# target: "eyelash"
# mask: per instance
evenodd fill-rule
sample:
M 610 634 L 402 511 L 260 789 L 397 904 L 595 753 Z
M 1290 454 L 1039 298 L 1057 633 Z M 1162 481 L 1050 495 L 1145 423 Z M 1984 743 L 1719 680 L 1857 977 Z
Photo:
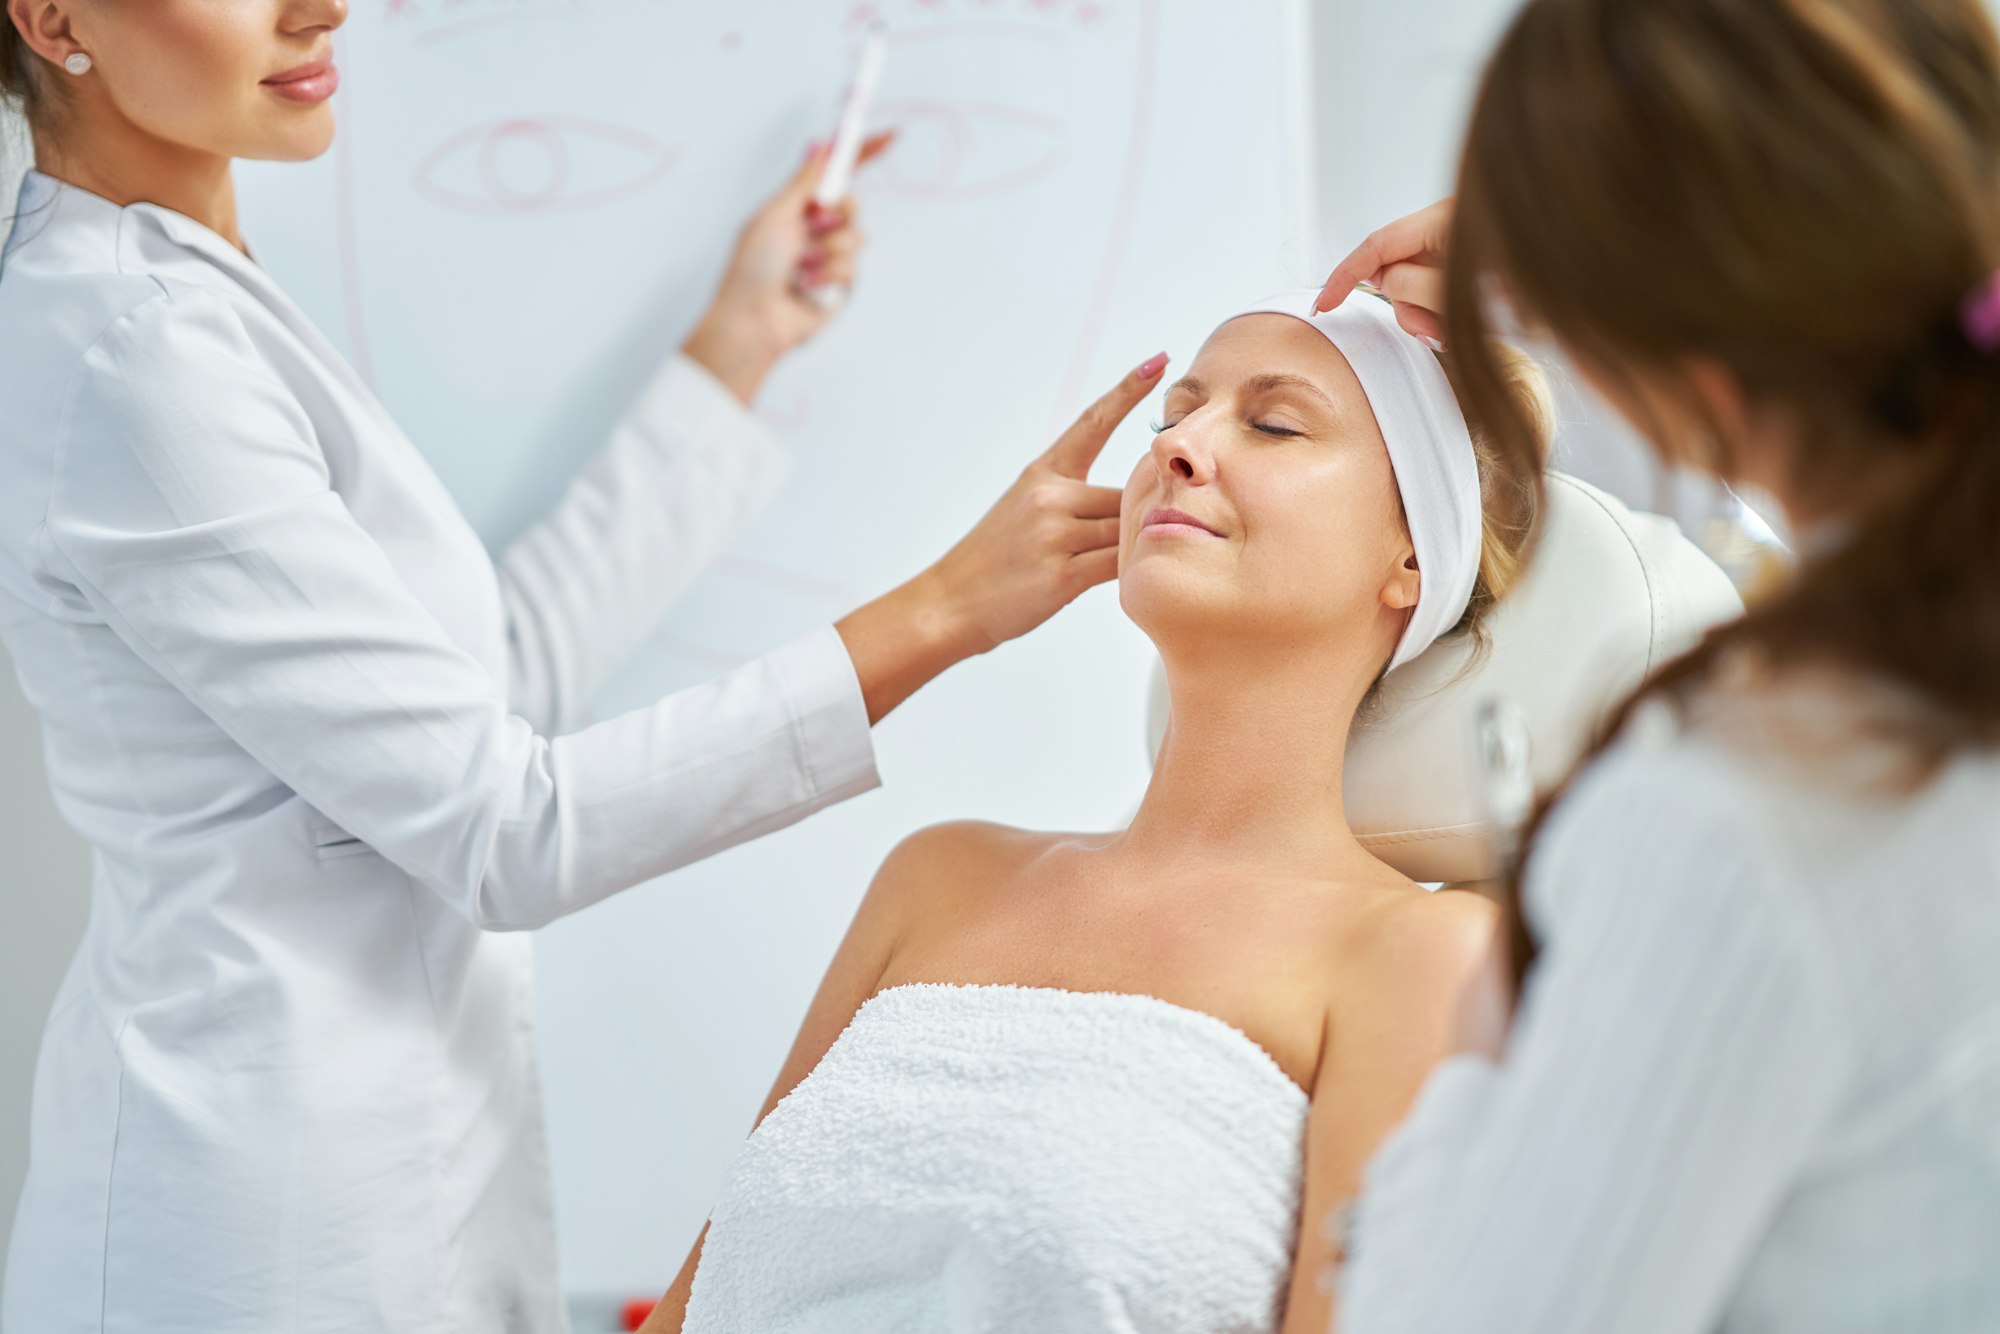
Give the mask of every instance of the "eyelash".
M 1278 438 L 1291 438 L 1301 436 L 1305 433 L 1296 429 L 1278 427 L 1252 422 L 1253 429 Z M 1151 432 L 1156 435 L 1169 428 L 1169 424 L 1157 421 L 1149 423 Z

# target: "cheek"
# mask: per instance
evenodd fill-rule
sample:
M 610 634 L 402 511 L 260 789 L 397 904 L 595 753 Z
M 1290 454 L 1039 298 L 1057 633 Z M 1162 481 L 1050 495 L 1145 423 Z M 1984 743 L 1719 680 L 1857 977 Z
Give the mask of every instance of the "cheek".
M 115 93 L 123 111 L 136 123 L 163 138 L 212 151 L 232 152 L 232 139 L 256 128 L 246 118 L 263 110 L 260 80 L 284 63 L 275 34 L 276 24 L 266 5 L 227 0 L 150 0 L 132 10 L 135 20 L 121 20 Z
M 1123 489 L 1119 516 L 1120 528 L 1121 561 L 1136 532 L 1136 527 L 1149 498 L 1156 488 L 1156 472 L 1147 460 L 1142 459 L 1128 479 Z
M 1245 571 L 1269 600 L 1298 610 L 1337 614 L 1369 595 L 1385 561 L 1391 554 L 1396 501 L 1365 470 L 1332 465 L 1295 468 L 1245 487 Z

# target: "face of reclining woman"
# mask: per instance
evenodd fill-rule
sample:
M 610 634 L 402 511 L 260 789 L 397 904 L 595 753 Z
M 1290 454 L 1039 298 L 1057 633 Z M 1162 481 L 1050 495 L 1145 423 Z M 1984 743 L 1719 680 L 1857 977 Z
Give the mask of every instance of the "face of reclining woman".
M 1189 652 L 1336 651 L 1371 681 L 1391 655 L 1418 597 L 1419 578 L 1388 451 L 1359 381 L 1341 353 L 1323 334 L 1300 320 L 1279 314 L 1253 314 L 1228 321 L 1209 338 L 1183 378 L 1169 388 L 1151 451 L 1132 472 L 1122 501 L 1119 588 L 1122 609 L 1152 638 L 1169 662 Z

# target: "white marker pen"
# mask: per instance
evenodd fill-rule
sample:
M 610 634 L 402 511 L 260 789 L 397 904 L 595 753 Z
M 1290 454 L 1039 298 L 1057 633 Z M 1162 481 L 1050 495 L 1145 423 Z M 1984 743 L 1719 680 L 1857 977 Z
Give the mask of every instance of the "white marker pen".
M 856 73 L 847 93 L 838 125 L 813 201 L 823 208 L 835 206 L 847 195 L 865 138 L 866 122 L 879 81 L 887 50 L 887 26 L 879 21 L 872 24 L 858 61 Z M 844 301 L 847 292 L 843 284 L 830 284 L 805 292 L 821 309 L 834 310 Z

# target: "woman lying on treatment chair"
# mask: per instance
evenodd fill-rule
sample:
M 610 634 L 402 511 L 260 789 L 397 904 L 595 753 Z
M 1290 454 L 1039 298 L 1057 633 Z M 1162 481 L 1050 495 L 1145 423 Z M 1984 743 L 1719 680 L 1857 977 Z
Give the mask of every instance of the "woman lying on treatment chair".
M 1326 1214 L 1357 1189 L 1359 1172 L 1442 1052 L 1460 981 L 1484 954 L 1493 913 L 1475 893 L 1429 893 L 1366 851 L 1343 816 L 1342 764 L 1351 728 L 1384 676 L 1443 636 L 1468 635 L 1514 579 L 1529 526 L 1528 478 L 1501 473 L 1466 426 L 1438 356 L 1398 329 L 1386 304 L 1364 299 L 1310 320 L 1309 292 L 1224 322 L 1165 398 L 1163 425 L 1126 487 L 1120 523 L 1120 604 L 1160 649 L 1174 717 L 1142 807 L 1124 832 L 1058 835 L 961 822 L 914 834 L 885 861 L 829 971 L 705 1233 L 647 1330 L 875 1333 L 906 1330 L 1313 1331 L 1328 1327 Z M 1516 388 L 1536 421 L 1550 418 L 1539 373 L 1521 358 Z

